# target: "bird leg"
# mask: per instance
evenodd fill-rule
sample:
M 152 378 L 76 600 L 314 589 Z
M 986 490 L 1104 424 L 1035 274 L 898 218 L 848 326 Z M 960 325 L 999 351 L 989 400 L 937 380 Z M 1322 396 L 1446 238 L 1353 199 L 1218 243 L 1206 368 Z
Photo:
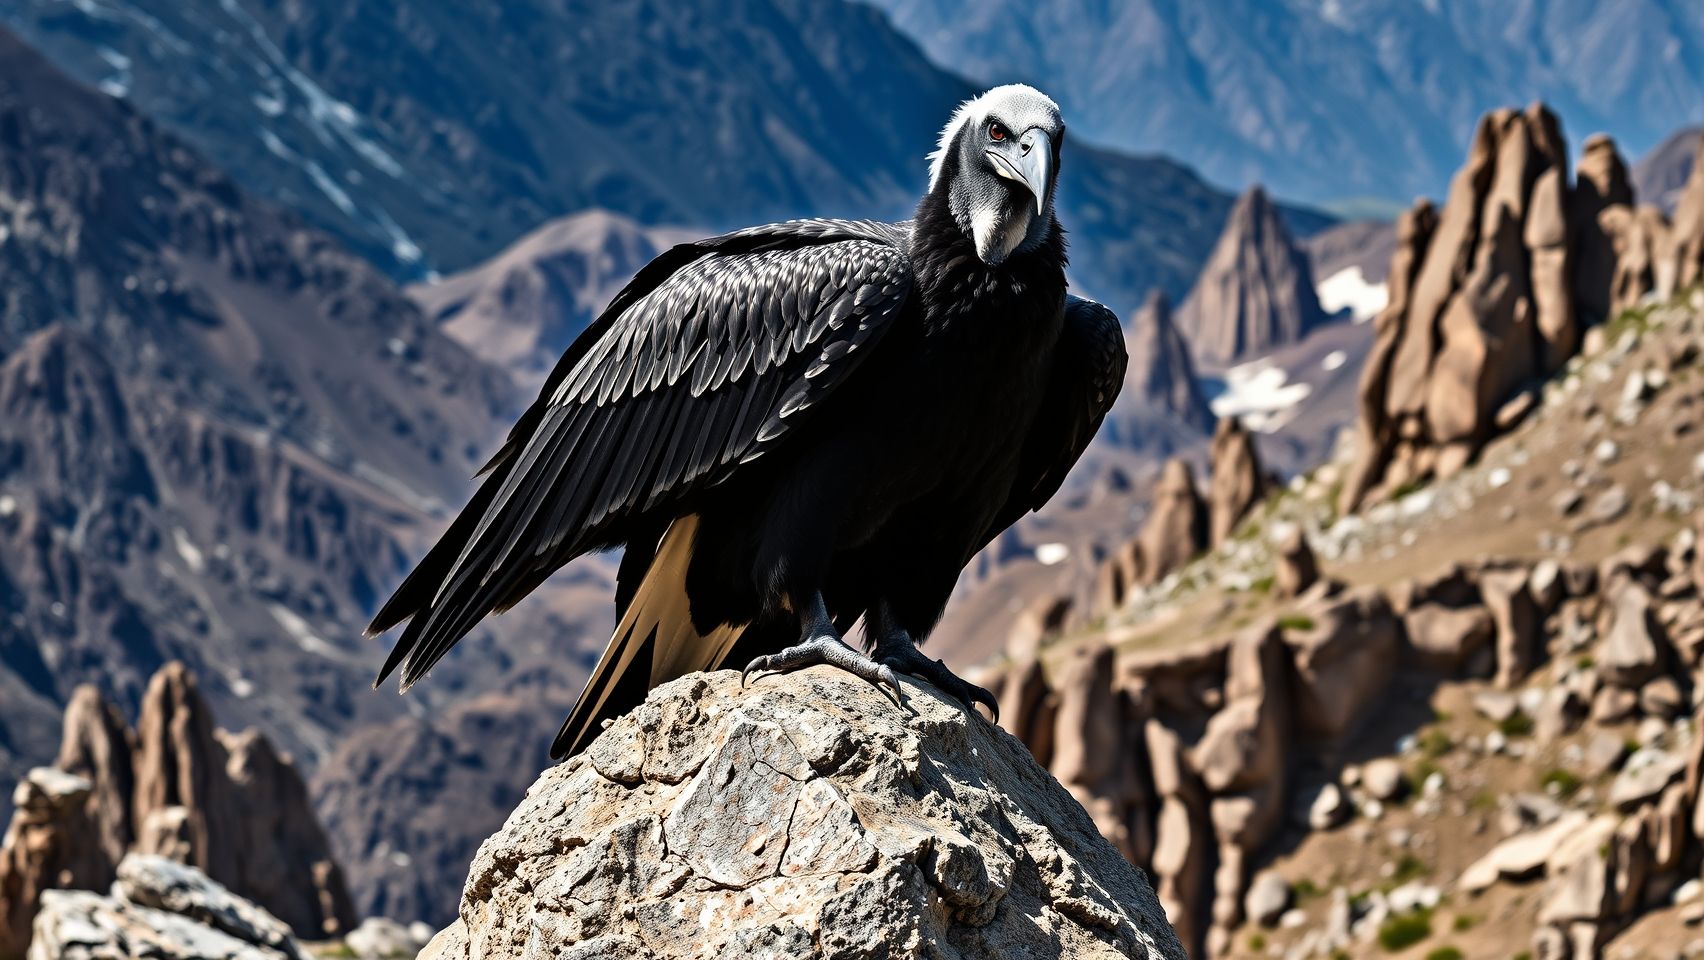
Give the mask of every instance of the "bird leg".
M 787 672 L 809 666 L 825 664 L 837 667 L 874 684 L 898 706 L 903 706 L 899 684 L 892 668 L 876 661 L 846 644 L 835 627 L 820 593 L 814 595 L 802 618 L 801 642 L 776 653 L 755 658 L 743 670 L 741 680 L 742 689 L 752 674 L 766 672 Z
M 926 681 L 962 704 L 966 710 L 975 713 L 973 704 L 980 703 L 989 709 L 994 722 L 998 723 L 999 707 L 996 697 L 988 690 L 960 678 L 951 672 L 941 660 L 928 658 L 919 649 L 908 631 L 897 625 L 885 601 L 879 601 L 869 615 L 867 628 L 874 641 L 873 658 L 884 666 Z

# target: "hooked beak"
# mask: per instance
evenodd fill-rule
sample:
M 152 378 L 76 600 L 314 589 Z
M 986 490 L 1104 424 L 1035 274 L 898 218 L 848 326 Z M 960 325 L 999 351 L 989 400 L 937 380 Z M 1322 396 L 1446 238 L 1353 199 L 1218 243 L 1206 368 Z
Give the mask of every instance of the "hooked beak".
M 1038 217 L 1044 210 L 1047 202 L 1052 170 L 1052 144 L 1050 136 L 1039 128 L 1032 128 L 1021 137 L 1007 141 L 999 147 L 990 148 L 986 151 L 996 173 L 1025 187 L 1033 197 Z

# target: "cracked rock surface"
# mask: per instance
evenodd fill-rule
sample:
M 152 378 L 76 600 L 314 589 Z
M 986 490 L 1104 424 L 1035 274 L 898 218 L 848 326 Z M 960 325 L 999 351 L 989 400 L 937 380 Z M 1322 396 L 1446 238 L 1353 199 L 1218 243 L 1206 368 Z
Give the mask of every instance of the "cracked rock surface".
M 827 667 L 765 677 L 742 692 L 736 672 L 691 675 L 657 688 L 643 706 L 609 726 L 584 754 L 544 772 L 500 832 L 486 840 L 472 864 L 457 921 L 439 933 L 421 957 L 448 960 L 481 957 L 642 958 L 751 957 L 893 958 L 1124 957 L 1182 959 L 1183 953 L 1146 879 L 1099 834 L 1086 813 L 1013 737 L 922 684 L 906 681 L 907 712 L 897 709 L 868 684 Z

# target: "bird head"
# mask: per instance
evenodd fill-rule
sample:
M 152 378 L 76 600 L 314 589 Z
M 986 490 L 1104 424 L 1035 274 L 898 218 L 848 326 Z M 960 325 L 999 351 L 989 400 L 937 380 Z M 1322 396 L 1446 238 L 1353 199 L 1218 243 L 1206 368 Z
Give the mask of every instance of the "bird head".
M 931 154 L 930 194 L 943 194 L 956 223 L 973 239 L 978 257 L 989 265 L 1000 265 L 1015 252 L 1033 249 L 1042 243 L 1053 226 L 1053 197 L 1065 127 L 1058 106 L 1047 96 L 1025 84 L 1000 85 L 960 105 L 942 131 L 936 151 Z

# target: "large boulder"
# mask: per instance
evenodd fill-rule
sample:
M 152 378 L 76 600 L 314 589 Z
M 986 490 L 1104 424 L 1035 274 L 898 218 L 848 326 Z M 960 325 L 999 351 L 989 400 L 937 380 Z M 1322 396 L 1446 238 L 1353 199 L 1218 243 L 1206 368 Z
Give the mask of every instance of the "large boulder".
M 830 668 L 761 677 L 743 690 L 735 673 L 694 674 L 661 686 L 638 709 L 613 723 L 583 754 L 544 772 L 500 832 L 485 841 L 471 866 L 458 920 L 435 937 L 421 956 L 438 960 L 478 956 L 637 957 L 741 956 L 760 957 L 1034 956 L 1183 957 L 1144 876 L 1101 837 L 1087 815 L 1014 738 L 923 685 L 906 683 L 906 709 L 896 707 L 871 685 Z
M 18 957 L 30 943 L 30 924 L 45 893 L 64 884 L 89 885 L 111 882 L 112 869 L 100 848 L 100 835 L 86 808 L 93 787 L 87 779 L 50 768 L 35 768 L 17 785 L 12 798 L 15 809 L 0 849 L 0 957 Z
M 1306 608 L 1284 621 L 1284 639 L 1295 663 L 1294 714 L 1299 733 L 1335 742 L 1354 729 L 1373 704 L 1381 700 L 1394 673 L 1400 650 L 1401 626 L 1383 593 L 1374 587 L 1363 587 Z
M 195 868 L 157 856 L 132 854 L 120 862 L 110 895 L 80 890 L 45 891 L 35 920 L 28 960 L 117 960 L 144 956 L 156 960 L 305 960 L 306 956 L 295 940 L 288 926 L 256 905 L 236 895 Z

